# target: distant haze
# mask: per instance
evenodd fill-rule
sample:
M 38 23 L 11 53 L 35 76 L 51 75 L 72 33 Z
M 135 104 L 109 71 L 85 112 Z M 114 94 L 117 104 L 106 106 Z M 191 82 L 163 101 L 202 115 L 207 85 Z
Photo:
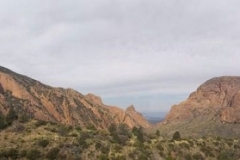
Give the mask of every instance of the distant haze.
M 240 57 L 240 0 L 203 0 L 199 1 L 191 0 L 101 0 L 97 1 L 89 0 L 20 0 L 0 0 L 0 65 L 34 78 L 49 85 L 75 89 L 84 94 L 91 92 L 102 97 L 104 103 L 125 108 L 132 104 L 141 112 L 167 112 L 172 105 L 182 101 L 203 82 L 213 77 L 225 75 L 240 75 L 239 61 Z

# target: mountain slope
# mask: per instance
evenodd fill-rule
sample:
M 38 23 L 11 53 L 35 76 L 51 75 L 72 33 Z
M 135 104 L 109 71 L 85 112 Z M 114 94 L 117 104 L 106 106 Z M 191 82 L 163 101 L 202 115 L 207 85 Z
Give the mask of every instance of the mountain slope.
M 0 111 L 6 115 L 9 109 L 13 107 L 16 112 L 20 114 L 26 114 L 31 117 L 38 119 L 72 125 L 80 125 L 81 127 L 94 126 L 97 128 L 105 128 L 109 127 L 111 123 L 117 123 L 115 124 L 124 123 L 131 127 L 136 126 L 140 126 L 147 128 L 151 125 L 143 118 L 141 123 L 138 122 L 132 117 L 123 110 L 117 107 L 104 105 L 102 102 L 101 98 L 96 96 L 92 94 L 84 95 L 72 89 L 55 88 L 41 83 L 28 77 L 18 74 L 10 70 L 0 66 Z M 144 126 L 142 126 L 143 122 Z
M 197 90 L 191 94 L 188 99 L 184 101 L 177 105 L 174 105 L 171 109 L 164 121 L 158 124 L 158 128 L 160 128 L 166 133 L 172 133 L 178 129 L 183 135 L 190 136 L 216 135 L 228 137 L 239 137 L 240 127 L 240 77 L 234 77 L 226 76 L 224 77 L 219 77 L 211 79 L 202 84 Z

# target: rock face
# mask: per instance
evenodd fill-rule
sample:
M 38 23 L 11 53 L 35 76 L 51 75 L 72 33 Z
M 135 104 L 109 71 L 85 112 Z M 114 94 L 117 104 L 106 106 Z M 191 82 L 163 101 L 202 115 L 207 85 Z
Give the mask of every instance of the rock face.
M 89 125 L 93 125 L 97 128 L 107 128 L 113 123 L 117 124 L 124 123 L 131 127 L 135 126 L 140 127 L 150 127 L 147 125 L 142 126 L 142 124 L 148 124 L 148 122 L 143 123 L 144 119 L 143 116 L 140 123 L 134 119 L 139 119 L 133 116 L 134 114 L 131 115 L 126 113 L 125 111 L 117 107 L 104 105 L 102 102 L 101 98 L 92 94 L 84 95 L 72 89 L 55 88 L 50 86 L 45 85 L 37 81 L 25 76 L 18 74 L 7 69 L 3 67 L 0 67 L 0 110 L 2 114 L 6 114 L 11 106 L 20 114 L 26 114 L 32 117 L 37 119 L 55 122 L 72 125 L 80 125 L 81 127 L 85 127 Z
M 240 128 L 240 77 L 231 77 L 219 77 L 211 79 L 207 81 L 198 88 L 197 91 L 193 92 L 186 101 L 172 107 L 169 113 L 163 122 L 159 124 L 160 128 L 169 132 L 172 130 L 179 130 L 185 134 L 192 135 L 211 135 L 230 136 L 234 136 L 238 135 L 237 131 L 239 134 Z
M 140 125 L 141 126 L 145 128 L 149 128 L 150 126 L 149 122 L 146 121 L 142 114 L 136 111 L 133 105 L 132 105 L 128 107 L 125 112 L 131 117 L 132 117 L 134 121 L 139 123 Z

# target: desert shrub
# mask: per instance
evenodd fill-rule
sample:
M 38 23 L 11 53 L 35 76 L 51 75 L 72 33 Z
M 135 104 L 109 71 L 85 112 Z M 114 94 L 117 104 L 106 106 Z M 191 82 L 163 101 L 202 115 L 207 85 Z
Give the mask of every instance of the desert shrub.
M 123 155 L 119 155 L 115 157 L 111 157 L 111 160 L 126 160 L 126 157 Z
M 192 160 L 192 158 L 190 154 L 186 154 L 184 157 L 185 160 Z
M 126 145 L 127 141 L 129 141 L 129 137 L 126 135 L 119 135 L 118 138 L 118 144 L 125 145 Z
M 23 113 L 23 115 L 22 113 L 19 117 L 19 122 L 24 123 L 28 122 L 30 119 L 28 115 L 27 117 L 27 115 Z
M 119 153 L 122 149 L 122 146 L 121 146 L 117 144 L 115 145 L 114 145 L 113 149 L 117 152 Z
M 143 154 L 140 154 L 138 158 L 138 160 L 148 160 L 147 156 Z
M 144 144 L 142 142 L 138 141 L 136 141 L 133 146 L 139 148 L 143 148 L 144 146 Z
M 83 129 L 79 126 L 78 126 L 74 128 L 78 131 L 81 131 Z
M 156 147 L 158 150 L 163 151 L 164 149 L 161 144 L 157 144 Z
M 79 138 L 78 141 L 79 146 L 83 149 L 88 147 L 88 145 L 86 141 L 87 140 L 85 140 L 81 138 Z
M 175 159 L 171 156 L 169 156 L 165 158 L 167 159 L 165 160 L 173 160 Z
M 26 157 L 27 155 L 27 150 L 23 149 L 25 150 L 23 150 L 19 153 L 19 157 Z
M 17 114 L 13 108 L 14 107 L 11 107 L 6 116 L 6 123 L 7 125 L 11 125 L 13 121 L 18 119 L 18 115 Z
M 51 148 L 48 152 L 47 151 L 46 158 L 50 160 L 55 160 L 57 157 L 60 150 L 58 147 L 53 147 L 55 148 Z
M 110 150 L 110 147 L 107 145 L 104 146 L 103 144 L 101 148 L 101 153 L 104 154 L 108 154 Z
M 129 128 L 126 124 L 120 124 L 117 129 L 118 134 L 120 135 L 124 135 L 130 137 L 131 136 Z
M 206 156 L 210 157 L 214 157 L 214 153 L 213 155 L 212 150 L 210 147 L 201 147 L 200 149 Z
M 0 157 L 10 159 L 18 159 L 18 150 L 15 148 L 11 148 L 7 150 L 2 150 L 0 154 Z
M 21 132 L 25 130 L 25 126 L 23 124 L 19 123 L 15 123 L 12 127 L 12 131 L 15 132 Z
M 230 147 L 234 144 L 233 143 L 232 141 L 228 141 L 227 143 Z
M 41 120 L 37 120 L 35 124 L 35 127 L 45 126 L 47 123 L 46 121 Z
M 38 141 L 38 145 L 44 148 L 49 144 L 49 140 L 45 139 L 42 139 Z
M 98 157 L 99 159 L 100 160 L 109 160 L 108 156 L 104 154 L 102 154 Z
M 100 149 L 102 145 L 101 146 L 101 142 L 96 142 L 95 145 L 95 149 Z
M 0 130 L 5 128 L 6 127 L 6 123 L 5 118 L 0 112 Z
M 240 149 L 240 145 L 235 144 L 234 147 L 234 149 Z
M 193 160 L 204 160 L 204 156 L 203 158 L 202 154 L 198 153 L 196 153 L 192 156 Z
M 86 127 L 86 129 L 94 131 L 98 130 L 96 128 L 93 124 L 88 124 Z
M 177 131 L 173 134 L 173 138 L 171 139 L 176 140 L 180 140 L 181 138 L 179 131 Z
M 109 128 L 108 129 L 109 132 L 111 133 L 115 133 L 117 130 L 116 124 L 111 124 Z
M 141 127 L 139 128 L 135 127 L 132 129 L 132 133 L 136 136 L 138 141 L 143 143 L 144 141 L 144 135 Z
M 188 144 L 189 143 L 192 148 L 194 144 L 193 142 L 194 141 L 188 140 Z
M 57 133 L 61 136 L 66 136 L 72 128 L 70 126 L 60 125 L 59 126 L 57 129 Z
M 180 147 L 188 149 L 190 149 L 190 147 L 188 143 L 184 142 L 179 144 L 180 146 Z
M 160 131 L 158 129 L 155 134 L 159 137 L 160 135 Z
M 231 150 L 227 151 L 226 151 L 219 154 L 217 158 L 219 159 L 217 160 L 231 160 L 235 159 L 234 156 L 235 158 L 234 152 Z
M 34 160 L 38 159 L 41 155 L 41 152 L 39 150 L 35 149 L 32 149 L 27 152 L 27 156 L 26 157 L 30 160 Z

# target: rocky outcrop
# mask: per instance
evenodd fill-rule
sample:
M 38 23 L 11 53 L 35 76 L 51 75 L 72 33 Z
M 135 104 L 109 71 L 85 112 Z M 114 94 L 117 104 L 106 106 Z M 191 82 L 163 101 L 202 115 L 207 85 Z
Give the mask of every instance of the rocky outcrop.
M 176 130 L 180 130 L 184 133 L 189 133 L 197 135 L 208 135 L 210 134 L 227 136 L 228 135 L 235 135 L 240 129 L 240 77 L 233 77 L 228 76 L 224 77 L 219 77 L 211 79 L 202 84 L 197 90 L 191 94 L 188 99 L 177 105 L 174 105 L 165 119 L 162 123 L 158 124 L 158 126 L 161 126 L 163 130 L 166 129 L 169 133 L 171 129 Z
M 79 125 L 85 127 L 89 125 L 93 125 L 97 128 L 107 128 L 113 123 L 119 124 L 120 123 L 124 123 L 131 127 L 135 126 L 140 127 L 140 126 L 145 127 L 147 126 L 142 126 L 142 122 L 135 121 L 135 117 L 132 117 L 123 110 L 117 107 L 104 105 L 100 97 L 90 94 L 84 95 L 72 89 L 55 88 L 50 86 L 45 85 L 37 81 L 25 76 L 18 74 L 7 69 L 0 66 L 0 111 L 5 115 L 11 106 L 20 114 L 26 114 L 37 119 L 55 122 L 72 125 Z
M 145 119 L 142 114 L 136 111 L 133 105 L 132 105 L 128 107 L 125 112 L 131 117 L 132 117 L 134 121 L 139 123 L 142 127 L 147 128 L 149 128 L 151 126 L 149 122 L 145 120 Z

